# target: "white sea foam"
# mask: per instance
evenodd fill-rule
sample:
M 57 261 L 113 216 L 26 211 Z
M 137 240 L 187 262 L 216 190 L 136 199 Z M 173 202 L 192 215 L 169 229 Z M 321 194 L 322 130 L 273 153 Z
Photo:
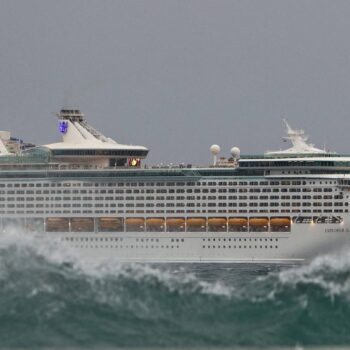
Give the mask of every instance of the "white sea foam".
M 316 258 L 307 265 L 296 267 L 278 272 L 278 281 L 283 285 L 291 286 L 295 288 L 300 284 L 308 284 L 317 286 L 321 288 L 332 298 L 338 295 L 342 295 L 350 298 L 350 251 L 343 251 L 342 253 L 336 254 L 320 256 Z
M 75 272 L 83 277 L 92 284 L 102 280 L 111 278 L 115 279 L 122 278 L 130 279 L 140 283 L 159 283 L 163 285 L 171 292 L 176 292 L 181 294 L 198 292 L 204 294 L 226 296 L 232 295 L 233 289 L 220 282 L 207 282 L 199 279 L 193 273 L 180 270 L 176 271 L 170 268 L 164 268 L 164 265 L 160 265 L 135 263 L 125 263 L 114 260 L 94 263 L 87 260 L 80 259 L 76 252 L 63 242 L 59 242 L 51 237 L 25 233 L 13 227 L 0 236 L 0 252 L 15 248 L 15 252 L 13 259 L 20 259 L 19 264 L 23 264 L 23 259 L 27 259 L 27 263 L 34 256 L 43 258 L 45 262 L 59 266 L 68 263 Z M 38 289 L 32 291 L 33 294 L 37 293 Z

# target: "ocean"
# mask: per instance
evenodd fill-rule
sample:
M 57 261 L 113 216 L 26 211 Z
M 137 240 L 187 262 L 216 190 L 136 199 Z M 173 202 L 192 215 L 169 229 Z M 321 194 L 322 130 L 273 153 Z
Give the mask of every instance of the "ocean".
M 307 265 L 290 266 L 243 264 L 134 264 L 111 261 L 101 264 L 84 263 L 65 248 L 50 240 L 36 238 L 20 232 L 14 232 L 0 237 L 0 349 L 31 349 L 48 348 L 53 349 L 176 348 L 197 349 L 220 348 L 286 348 L 299 349 L 350 345 L 350 252 L 334 256 L 320 256 Z

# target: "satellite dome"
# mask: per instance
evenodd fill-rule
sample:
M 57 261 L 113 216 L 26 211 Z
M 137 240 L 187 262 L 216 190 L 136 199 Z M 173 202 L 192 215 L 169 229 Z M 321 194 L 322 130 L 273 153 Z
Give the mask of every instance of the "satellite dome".
M 240 157 L 240 149 L 237 147 L 232 147 L 230 151 L 231 154 L 234 159 L 239 159 Z
M 217 155 L 221 150 L 220 146 L 215 144 L 213 144 L 210 148 L 210 150 L 213 155 Z

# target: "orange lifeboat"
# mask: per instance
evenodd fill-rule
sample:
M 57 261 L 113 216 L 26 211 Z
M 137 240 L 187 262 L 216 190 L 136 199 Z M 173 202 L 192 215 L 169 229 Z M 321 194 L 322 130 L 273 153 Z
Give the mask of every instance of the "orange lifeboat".
M 193 232 L 200 231 L 206 231 L 206 218 L 194 217 L 196 218 L 187 218 L 187 231 Z
M 256 217 L 254 218 L 250 218 L 249 221 L 249 230 L 252 232 L 263 232 L 268 231 L 269 223 L 269 222 L 268 218 L 260 217 Z
M 208 225 L 218 225 L 216 226 L 220 225 L 221 226 L 226 225 L 227 221 L 226 218 L 208 218 Z
M 166 221 L 167 231 L 170 232 L 181 232 L 185 231 L 185 222 L 186 222 L 184 218 L 167 218 Z
M 291 219 L 288 217 L 275 217 L 270 219 L 270 230 L 276 232 L 290 232 L 291 226 Z
M 260 227 L 264 227 L 264 226 L 268 227 L 268 222 L 269 224 L 268 218 L 262 218 L 258 217 L 260 218 L 250 218 L 249 221 L 249 225 L 251 226 Z
M 126 225 L 137 225 L 141 226 L 141 225 L 143 226 L 145 221 L 144 218 L 126 218 Z
M 145 223 L 145 219 L 143 218 L 127 218 L 125 219 L 126 227 L 126 231 L 131 232 L 129 231 L 142 232 L 144 231 Z
M 248 220 L 247 218 L 237 217 L 235 218 L 229 218 L 228 220 L 228 224 L 234 226 L 232 225 L 247 226 L 248 224 Z
M 291 222 L 290 218 L 286 217 L 275 217 L 270 219 L 270 225 L 273 226 L 290 226 Z
M 185 224 L 185 219 L 183 218 L 167 218 L 166 222 L 167 226 L 184 226 Z
M 165 221 L 164 218 L 148 218 L 146 219 L 146 223 L 147 225 L 156 226 L 160 226 L 164 225 Z
M 164 231 L 165 223 L 165 222 L 164 218 L 147 218 L 146 221 L 146 230 L 151 232 L 156 231 Z
M 212 218 L 208 218 L 208 230 L 212 231 L 216 231 L 216 232 L 220 231 L 222 232 L 227 230 L 227 218 L 213 217 Z
M 235 217 L 233 218 L 229 218 L 228 221 L 229 231 L 234 232 L 243 232 L 247 231 L 248 225 L 248 219 L 243 217 Z

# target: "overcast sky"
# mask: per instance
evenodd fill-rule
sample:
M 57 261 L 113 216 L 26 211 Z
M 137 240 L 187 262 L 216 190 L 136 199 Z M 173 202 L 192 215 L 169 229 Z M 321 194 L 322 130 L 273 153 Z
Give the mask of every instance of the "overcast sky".
M 281 0 L 229 1 L 105 0 L 53 0 L 0 0 L 0 128 L 37 144 L 52 142 L 60 139 L 54 114 L 63 106 L 65 100 L 85 113 L 89 122 L 105 134 L 122 143 L 144 145 L 150 148 L 149 163 L 208 163 L 211 159 L 209 148 L 214 142 L 222 147 L 221 155 L 226 156 L 232 146 L 239 146 L 242 153 L 256 153 L 287 146 L 280 141 L 283 134 L 282 116 L 286 114 L 292 126 L 306 129 L 315 145 L 350 154 L 349 132 L 350 128 L 350 1 L 285 1 Z

